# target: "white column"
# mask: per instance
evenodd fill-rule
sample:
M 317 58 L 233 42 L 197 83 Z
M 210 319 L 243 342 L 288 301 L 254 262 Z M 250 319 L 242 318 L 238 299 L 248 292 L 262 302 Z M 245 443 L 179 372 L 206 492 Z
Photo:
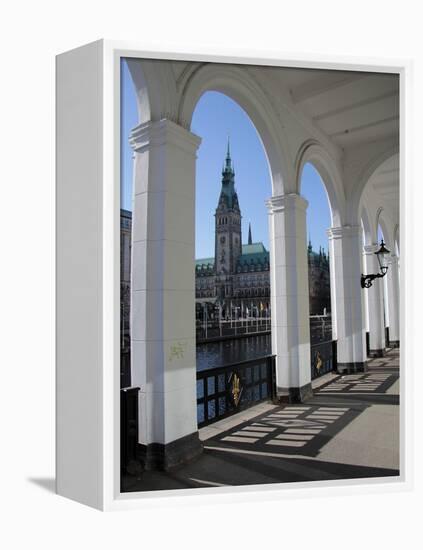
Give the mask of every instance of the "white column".
M 367 296 L 368 311 L 369 321 L 368 325 L 369 331 L 369 353 L 370 357 L 379 357 L 384 355 L 386 346 L 385 341 L 384 304 L 384 292 L 383 279 L 375 279 L 370 288 L 364 290 Z M 379 248 L 378 243 L 364 246 L 364 255 L 365 259 L 364 266 L 365 274 L 374 274 L 379 273 L 380 267 L 375 253 Z
M 276 372 L 277 394 L 282 401 L 302 401 L 312 395 L 311 382 L 308 269 L 306 245 L 306 215 L 307 201 L 296 193 L 272 197 L 267 203 L 269 211 L 270 247 L 271 311 L 272 331 L 272 352 L 276 357 Z
M 336 328 L 338 369 L 339 372 L 349 372 L 362 371 L 366 369 L 365 329 L 363 310 L 362 292 L 360 280 L 361 276 L 361 228 L 357 226 L 341 226 L 328 229 L 331 264 L 331 269 L 333 273 L 334 289 L 332 296 L 332 309 L 335 313 L 336 318 L 335 323 Z
M 334 252 L 331 240 L 329 239 L 328 249 L 329 255 L 329 263 L 330 285 L 331 309 L 332 340 L 337 340 L 337 328 L 336 301 L 336 281 L 334 267 L 334 263 L 332 257 L 332 255 Z
M 399 347 L 400 343 L 400 325 L 399 321 L 400 317 L 399 292 L 399 258 L 393 253 L 388 260 L 387 282 L 388 294 L 389 322 L 389 345 L 395 347 Z
M 201 445 L 198 439 L 196 401 L 195 310 L 195 272 L 194 265 L 195 227 L 195 160 L 200 138 L 167 119 L 140 125 L 131 132 L 131 143 L 135 152 L 134 167 L 132 242 L 131 335 L 131 363 L 132 385 L 140 387 L 139 400 L 139 440 L 146 467 L 171 467 L 201 453 Z

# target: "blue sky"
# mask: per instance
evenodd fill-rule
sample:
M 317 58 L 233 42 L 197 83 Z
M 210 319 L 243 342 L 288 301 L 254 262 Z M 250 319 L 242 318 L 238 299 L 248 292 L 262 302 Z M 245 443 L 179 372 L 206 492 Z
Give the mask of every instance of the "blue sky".
M 229 135 L 232 160 L 235 168 L 235 180 L 242 216 L 242 228 L 243 242 L 247 242 L 248 232 L 248 225 L 251 221 L 253 242 L 262 241 L 268 248 L 268 222 L 265 202 L 271 195 L 271 185 L 268 165 L 264 150 L 255 128 L 246 113 L 233 100 L 217 92 L 207 92 L 200 99 L 195 110 L 190 130 L 203 139 L 198 152 L 196 171 L 196 258 L 214 256 L 214 212 L 217 205 L 221 184 L 221 173 Z M 326 231 L 330 224 L 330 216 L 327 196 L 319 175 L 311 164 L 304 167 L 301 185 L 301 193 L 309 202 L 307 213 L 307 239 L 310 235 L 314 250 L 318 250 L 320 245 L 327 250 L 327 238 Z M 122 155 L 121 170 L 121 200 L 123 208 L 131 210 L 132 165 L 132 151 L 128 142 L 129 131 L 137 125 L 138 117 L 135 96 L 127 65 L 122 62 L 122 121 L 121 144 Z
M 121 207 L 128 210 L 132 210 L 131 198 L 132 188 L 132 174 L 133 170 L 132 163 L 132 150 L 129 144 L 128 139 L 130 131 L 138 124 L 138 116 L 135 92 L 128 68 L 126 62 L 122 60 L 121 65 Z

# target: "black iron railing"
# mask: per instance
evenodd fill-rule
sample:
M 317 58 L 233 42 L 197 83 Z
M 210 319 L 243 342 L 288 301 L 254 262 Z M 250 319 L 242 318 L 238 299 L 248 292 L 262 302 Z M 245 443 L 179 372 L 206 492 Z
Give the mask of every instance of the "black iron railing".
M 137 454 L 139 417 L 138 412 L 138 397 L 140 388 L 136 387 L 122 388 L 120 394 L 120 403 L 121 457 L 121 472 L 133 474 L 139 472 L 140 466 Z
M 201 323 L 197 319 L 196 328 L 196 337 L 197 343 L 230 338 L 237 338 L 242 336 L 253 335 L 270 333 L 271 325 L 270 317 L 266 318 L 259 318 L 254 318 L 223 321 L 220 323 L 217 321 L 209 321 L 206 323 Z
M 332 319 L 330 314 L 328 315 L 318 315 L 310 316 L 309 320 L 310 332 L 310 340 L 312 345 L 323 342 L 328 342 L 326 341 L 332 340 Z
M 390 340 L 389 331 L 389 327 L 385 327 L 385 346 L 386 348 L 390 347 Z
M 275 394 L 275 370 L 274 356 L 267 356 L 261 358 L 197 372 L 197 416 L 198 426 L 201 427 L 250 407 L 261 401 L 274 398 Z
M 311 352 L 311 379 L 319 378 L 318 377 L 333 371 L 337 369 L 336 345 L 336 341 L 329 340 L 327 341 L 312 344 L 310 348 Z
M 121 348 L 120 365 L 120 387 L 125 388 L 130 387 L 131 383 L 130 359 L 130 348 L 129 346 L 125 348 Z

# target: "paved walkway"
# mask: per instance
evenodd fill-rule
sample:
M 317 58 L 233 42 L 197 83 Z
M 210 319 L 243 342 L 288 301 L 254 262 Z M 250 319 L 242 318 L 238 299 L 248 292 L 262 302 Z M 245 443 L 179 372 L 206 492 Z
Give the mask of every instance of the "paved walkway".
M 204 444 L 204 453 L 197 461 L 171 472 L 144 472 L 138 480 L 127 478 L 124 485 L 126 491 L 147 491 L 159 489 L 190 488 L 237 485 L 395 476 L 399 476 L 399 350 L 392 349 L 385 357 L 370 360 L 368 372 L 354 375 L 342 375 L 329 374 L 313 382 L 314 396 L 306 404 L 278 406 L 265 403 L 201 429 L 200 436 Z

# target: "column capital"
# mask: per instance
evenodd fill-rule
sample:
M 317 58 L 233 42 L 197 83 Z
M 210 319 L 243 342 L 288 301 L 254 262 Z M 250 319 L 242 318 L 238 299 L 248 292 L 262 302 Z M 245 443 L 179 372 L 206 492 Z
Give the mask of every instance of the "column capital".
M 355 237 L 360 235 L 361 231 L 361 226 L 354 226 L 346 225 L 344 226 L 332 227 L 327 230 L 327 232 L 329 239 L 341 239 L 347 237 Z
M 266 201 L 266 205 L 271 213 L 287 210 L 299 209 L 300 210 L 306 211 L 308 206 L 308 202 L 305 198 L 298 194 L 294 193 L 288 193 L 288 194 L 273 196 Z
M 129 141 L 134 151 L 140 153 L 152 147 L 159 147 L 168 144 L 175 146 L 190 154 L 195 155 L 198 148 L 201 142 L 201 138 L 191 132 L 183 127 L 168 119 L 162 119 L 158 121 L 149 121 L 135 127 L 130 134 Z

